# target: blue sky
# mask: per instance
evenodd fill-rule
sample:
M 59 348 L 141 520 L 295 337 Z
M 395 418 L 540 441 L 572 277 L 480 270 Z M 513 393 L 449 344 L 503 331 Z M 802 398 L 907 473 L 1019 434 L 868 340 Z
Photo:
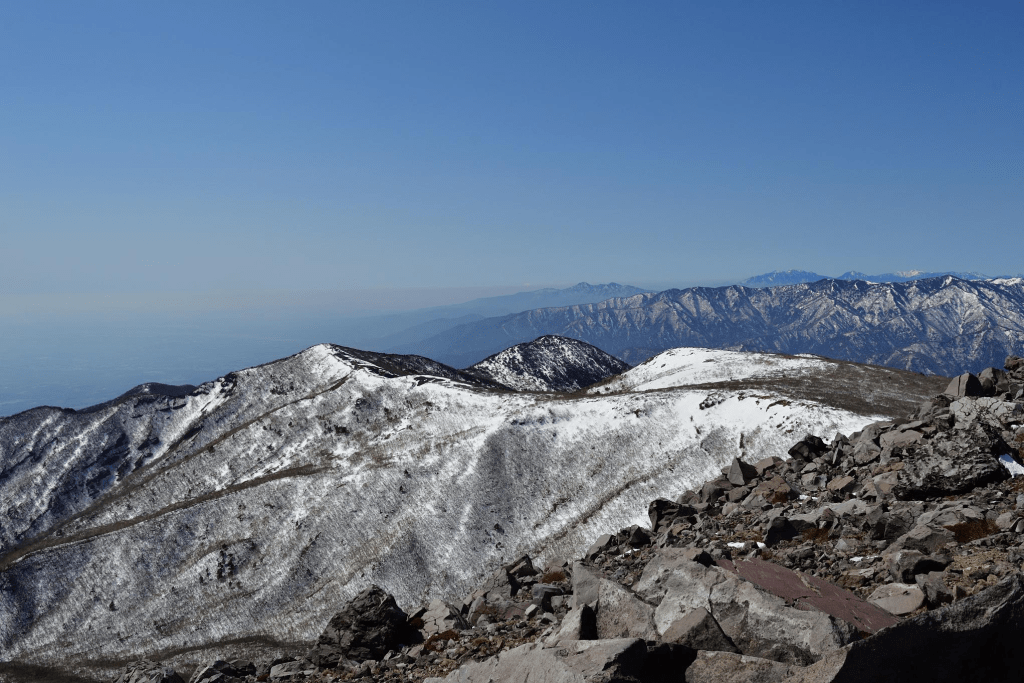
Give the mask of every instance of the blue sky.
M 1024 194 L 1023 4 L 1019 2 L 300 2 L 99 2 L 5 3 L 0 9 L 0 246 L 0 293 L 9 296 L 243 292 L 425 290 L 482 294 L 582 281 L 660 285 L 726 282 L 773 269 L 799 268 L 830 274 L 910 269 L 1020 273 L 1019 241 Z

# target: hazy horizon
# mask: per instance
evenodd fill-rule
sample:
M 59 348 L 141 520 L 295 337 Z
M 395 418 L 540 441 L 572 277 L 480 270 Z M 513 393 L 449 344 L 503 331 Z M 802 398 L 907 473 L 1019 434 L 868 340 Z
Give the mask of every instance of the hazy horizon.
M 296 6 L 263 0 L 159 3 L 106 0 L 98 3 L 14 3 L 4 7 L 0 33 L 4 101 L 0 122 L 0 414 L 47 389 L 75 404 L 106 399 L 143 381 L 194 382 L 298 350 L 304 344 L 342 340 L 344 320 L 582 282 L 629 284 L 649 289 L 724 284 L 774 270 L 885 273 L 909 268 L 1013 274 L 1022 270 L 1012 244 L 1024 214 L 1024 91 L 1019 86 L 1024 5 L 1003 1 L 974 5 L 923 2 L 791 3 L 561 2 L 306 2 Z

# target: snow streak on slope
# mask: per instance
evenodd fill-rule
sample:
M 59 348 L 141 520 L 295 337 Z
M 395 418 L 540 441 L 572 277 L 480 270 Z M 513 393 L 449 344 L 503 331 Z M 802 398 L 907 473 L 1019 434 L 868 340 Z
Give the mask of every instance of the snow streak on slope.
M 690 388 L 663 381 L 660 390 L 577 397 L 495 391 L 445 377 L 398 373 L 424 364 L 323 345 L 278 362 L 232 374 L 199 388 L 179 406 L 161 398 L 145 404 L 135 397 L 93 416 L 52 412 L 18 415 L 21 426 L 36 425 L 20 436 L 9 421 L 0 422 L 3 500 L 16 491 L 8 466 L 24 481 L 40 480 L 37 502 L 24 498 L 3 512 L 9 539 L 0 563 L 0 650 L 7 661 L 86 670 L 103 678 L 122 662 L 148 654 L 182 665 L 221 653 L 227 641 L 286 644 L 313 640 L 342 603 L 371 582 L 388 588 L 408 610 L 430 594 L 459 598 L 493 568 L 525 552 L 544 557 L 578 555 L 598 534 L 646 521 L 647 503 L 655 497 L 673 497 L 718 473 L 734 457 L 781 456 L 804 433 L 850 432 L 883 415 L 854 412 L 757 388 Z M 60 481 L 86 481 L 97 451 L 108 454 L 107 474 L 96 494 L 82 489 L 72 508 L 48 516 L 44 509 L 60 504 L 42 461 L 56 469 L 62 452 L 71 459 L 60 465 Z M 127 441 L 119 455 L 92 445 L 116 424 Z M 680 378 L 703 376 L 676 358 Z M 740 383 L 744 378 L 739 361 L 729 375 Z M 803 381 L 828 381 L 828 363 L 821 374 Z
M 525 344 L 520 344 L 494 355 L 467 369 L 468 373 L 491 380 L 513 389 L 523 391 L 549 391 L 572 392 L 628 370 L 630 366 L 597 348 L 579 340 L 549 335 Z

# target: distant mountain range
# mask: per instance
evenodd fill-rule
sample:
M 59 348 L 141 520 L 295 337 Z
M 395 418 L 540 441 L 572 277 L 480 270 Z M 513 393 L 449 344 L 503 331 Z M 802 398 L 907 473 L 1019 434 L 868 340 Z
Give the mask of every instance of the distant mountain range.
M 808 283 L 826 279 L 847 280 L 845 281 L 860 280 L 876 283 L 905 282 L 949 275 L 965 280 L 978 280 L 991 279 L 987 276 L 979 273 L 946 271 L 940 272 L 926 272 L 914 270 L 876 275 L 870 275 L 854 271 L 849 271 L 835 278 L 807 271 L 795 270 L 776 271 L 751 277 L 741 282 L 741 285 L 749 287 L 771 287 L 783 285 Z
M 592 285 L 583 281 L 573 286 L 564 289 L 548 288 L 500 296 L 480 298 L 457 304 L 413 310 L 401 313 L 360 318 L 339 321 L 337 329 L 331 337 L 336 342 L 363 348 L 387 349 L 421 340 L 443 332 L 454 327 L 486 318 L 506 315 L 539 308 L 558 307 L 600 302 L 612 298 L 628 297 L 651 291 L 634 286 L 612 283 Z
M 874 284 L 858 280 L 827 280 L 762 289 L 739 286 L 712 288 L 701 287 L 609 299 L 600 303 L 539 309 L 459 325 L 427 339 L 386 349 L 394 353 L 413 353 L 428 356 L 457 367 L 465 367 L 510 346 L 550 334 L 582 339 L 633 365 L 667 349 L 684 346 L 810 354 L 948 376 L 1001 364 L 1007 355 L 1024 349 L 1024 279 L 966 280 L 951 275 L 920 280 Z

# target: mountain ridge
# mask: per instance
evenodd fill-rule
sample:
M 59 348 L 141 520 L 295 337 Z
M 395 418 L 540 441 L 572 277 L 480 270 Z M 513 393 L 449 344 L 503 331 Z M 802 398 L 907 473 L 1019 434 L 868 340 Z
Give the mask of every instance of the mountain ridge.
M 337 605 L 372 582 L 387 584 L 403 604 L 412 605 L 427 595 L 458 596 L 481 579 L 486 568 L 513 560 L 524 552 L 543 557 L 578 553 L 603 529 L 641 521 L 649 499 L 696 485 L 745 452 L 783 453 L 796 432 L 848 430 L 889 413 L 870 397 L 877 387 L 909 387 L 901 409 L 935 392 L 936 379 L 874 367 L 852 380 L 866 400 L 851 410 L 829 399 L 798 398 L 765 383 L 761 355 L 715 351 L 719 358 L 735 357 L 731 386 L 699 387 L 681 385 L 603 395 L 518 392 L 423 371 L 458 372 L 421 359 L 399 359 L 320 344 L 287 359 L 224 375 L 183 397 L 136 395 L 88 414 L 41 408 L 0 421 L 0 493 L 7 504 L 0 512 L 0 647 L 8 662 L 55 667 L 95 678 L 142 654 L 159 653 L 194 663 L 224 648 L 225 639 L 283 644 L 309 641 Z M 804 382 L 829 384 L 844 367 L 826 360 L 778 357 L 771 362 Z M 682 356 L 664 361 L 684 366 L 698 361 Z M 745 389 L 745 376 L 760 377 Z
M 900 283 L 830 280 L 762 289 L 739 286 L 675 289 L 577 306 L 534 310 L 462 325 L 412 346 L 390 349 L 395 352 L 419 352 L 456 365 L 468 365 L 507 346 L 549 333 L 584 340 L 633 365 L 668 348 L 689 346 L 783 353 L 808 353 L 857 362 L 881 365 L 940 375 L 951 375 L 995 365 L 1024 346 L 1024 280 L 1017 278 L 971 281 L 946 276 Z

